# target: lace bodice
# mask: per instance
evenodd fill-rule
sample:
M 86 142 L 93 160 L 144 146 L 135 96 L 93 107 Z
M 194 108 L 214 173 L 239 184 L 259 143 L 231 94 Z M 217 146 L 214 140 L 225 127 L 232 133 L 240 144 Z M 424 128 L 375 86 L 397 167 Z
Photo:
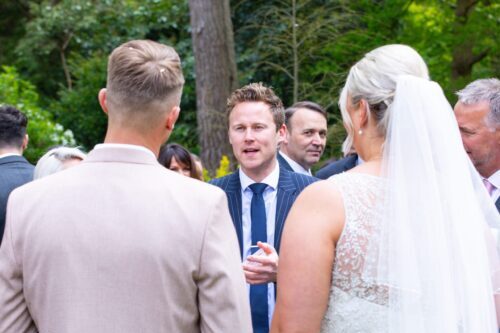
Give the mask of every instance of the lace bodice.
M 385 181 L 381 178 L 365 174 L 355 173 L 343 173 L 330 178 L 331 182 L 340 190 L 343 200 L 345 211 L 345 225 L 336 247 L 335 260 L 333 268 L 332 279 L 328 308 L 323 321 L 321 332 L 328 333 L 347 332 L 351 333 L 358 332 L 384 332 L 385 319 L 387 314 L 387 289 L 382 286 L 375 285 L 363 280 L 363 271 L 376 263 L 366 262 L 365 257 L 370 237 L 376 228 L 380 218 L 381 200 L 383 196 Z

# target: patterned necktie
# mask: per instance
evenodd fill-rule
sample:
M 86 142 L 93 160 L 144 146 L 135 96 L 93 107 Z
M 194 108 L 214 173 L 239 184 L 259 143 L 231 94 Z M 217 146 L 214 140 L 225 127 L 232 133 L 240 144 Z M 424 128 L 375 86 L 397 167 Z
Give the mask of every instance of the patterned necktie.
M 260 183 L 255 183 L 249 186 L 253 193 L 251 204 L 251 231 L 252 245 L 256 245 L 258 241 L 267 242 L 266 212 L 265 207 L 265 203 L 263 197 L 263 193 L 267 186 L 266 184 Z M 250 285 L 250 300 L 253 331 L 255 333 L 266 333 L 269 331 L 268 314 L 268 295 L 267 284 L 262 284 L 258 285 Z
M 486 188 L 490 196 L 491 196 L 495 188 L 495 187 L 488 179 L 484 178 L 483 181 L 484 185 Z

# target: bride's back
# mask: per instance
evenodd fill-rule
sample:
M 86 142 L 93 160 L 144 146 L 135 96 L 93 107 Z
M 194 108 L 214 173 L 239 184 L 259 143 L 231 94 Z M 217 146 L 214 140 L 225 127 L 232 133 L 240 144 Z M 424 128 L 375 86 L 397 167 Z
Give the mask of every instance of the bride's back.
M 331 177 L 328 181 L 340 191 L 344 205 L 345 215 L 344 227 L 336 247 L 330 294 L 328 308 L 322 326 L 322 332 L 384 332 L 383 328 L 386 322 L 388 296 L 387 289 L 383 286 L 375 285 L 363 279 L 363 273 L 368 265 L 376 265 L 377 263 L 365 261 L 371 235 L 376 231 L 380 221 L 382 202 L 384 194 L 385 182 L 384 178 L 364 173 L 348 172 Z
M 416 51 L 405 45 L 387 45 L 369 52 L 350 71 L 339 101 L 343 122 L 348 133 L 343 152 L 355 151 L 364 162 L 353 170 L 307 187 L 297 199 L 287 220 L 282 242 L 278 280 L 279 288 L 274 327 L 284 331 L 305 332 L 321 331 L 325 333 L 354 332 L 372 333 L 395 332 L 413 333 L 428 332 L 460 333 L 471 332 L 498 332 L 493 299 L 499 284 L 492 284 L 490 274 L 500 270 L 488 260 L 497 258 L 496 253 L 485 245 L 490 236 L 486 226 L 500 226 L 500 219 L 463 148 L 453 112 L 438 83 L 429 81 L 427 67 Z

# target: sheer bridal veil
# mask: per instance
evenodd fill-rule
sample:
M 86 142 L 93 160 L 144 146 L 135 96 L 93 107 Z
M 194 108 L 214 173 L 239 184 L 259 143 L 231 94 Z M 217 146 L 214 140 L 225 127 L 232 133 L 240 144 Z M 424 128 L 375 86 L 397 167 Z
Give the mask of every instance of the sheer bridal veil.
M 483 186 L 481 179 L 464 151 L 454 114 L 439 85 L 431 81 L 413 76 L 403 75 L 398 77 L 394 99 L 387 111 L 391 113 L 384 146 L 384 175 L 387 179 L 387 189 L 380 222 L 368 245 L 363 277 L 367 281 L 387 287 L 389 306 L 387 321 L 388 332 L 440 332 L 498 332 L 494 303 L 494 295 L 499 289 L 497 250 L 490 229 L 500 229 L 500 219 L 496 209 Z

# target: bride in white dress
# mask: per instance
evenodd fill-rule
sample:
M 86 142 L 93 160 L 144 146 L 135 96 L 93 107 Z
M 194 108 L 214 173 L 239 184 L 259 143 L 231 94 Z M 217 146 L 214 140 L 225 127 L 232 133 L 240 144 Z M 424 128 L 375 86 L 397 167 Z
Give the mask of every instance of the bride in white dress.
M 438 84 L 430 81 L 425 63 L 415 50 L 405 45 L 388 45 L 371 51 L 351 69 L 339 102 L 348 136 L 343 151 L 349 151 L 352 145 L 364 162 L 350 171 L 313 184 L 304 190 L 295 203 L 288 217 L 282 240 L 278 277 L 278 296 L 271 332 L 336 332 L 453 333 L 498 333 L 495 303 L 498 286 L 498 257 L 490 228 L 499 228 L 499 216 L 462 146 L 459 131 L 451 108 Z

